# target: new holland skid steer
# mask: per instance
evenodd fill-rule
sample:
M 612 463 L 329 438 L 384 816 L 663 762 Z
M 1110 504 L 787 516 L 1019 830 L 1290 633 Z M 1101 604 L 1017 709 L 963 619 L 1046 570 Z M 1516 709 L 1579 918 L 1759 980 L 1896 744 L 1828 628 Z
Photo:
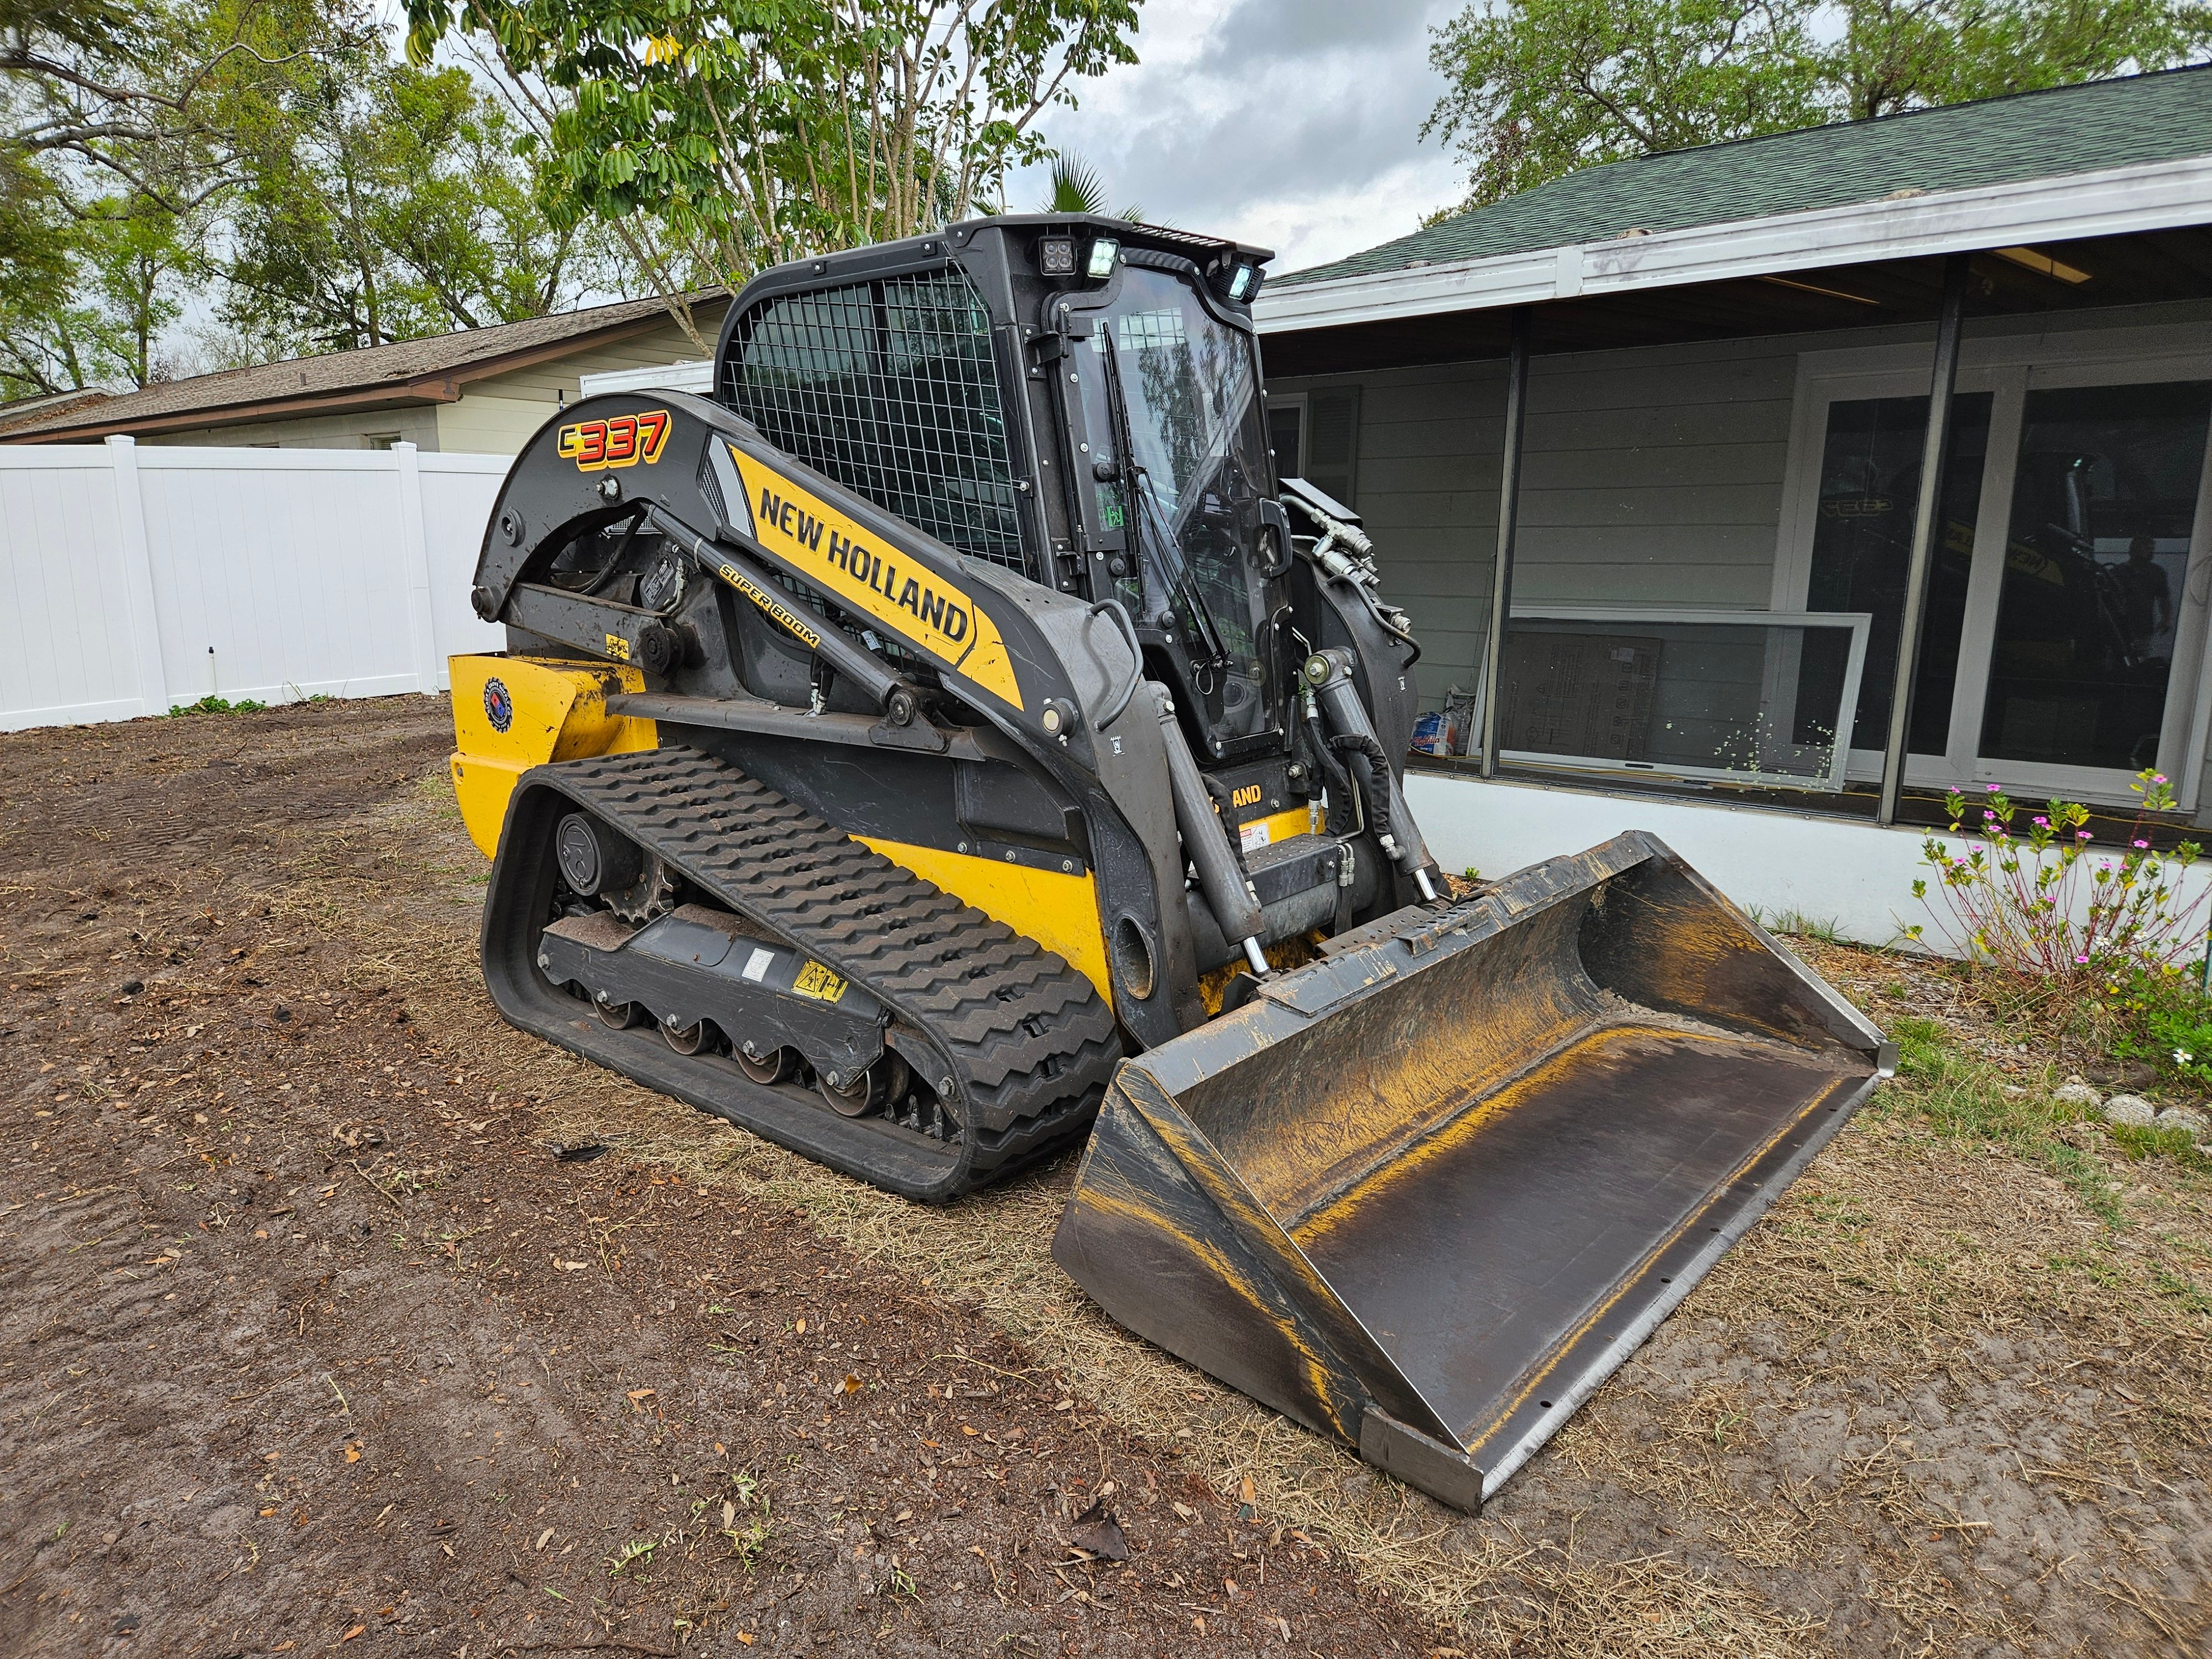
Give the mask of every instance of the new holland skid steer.
M 1408 618 L 1385 600 L 1355 514 L 1274 465 L 1250 308 L 1268 255 L 1244 246 L 1094 218 L 1013 216 L 770 270 L 738 295 L 719 344 L 713 399 L 664 392 L 595 396 L 556 415 L 516 460 L 486 531 L 472 600 L 507 630 L 507 653 L 455 659 L 453 781 L 470 831 L 495 862 L 482 932 L 486 983 L 514 1024 L 862 1179 L 921 1200 L 946 1200 L 1087 1138 L 1054 1256 L 1121 1323 L 1453 1504 L 1475 1509 L 1632 1350 L 1867 1096 L 1888 1055 L 1881 1035 L 1653 838 L 1633 833 L 1453 897 L 1410 812 L 1400 772 L 1417 705 Z

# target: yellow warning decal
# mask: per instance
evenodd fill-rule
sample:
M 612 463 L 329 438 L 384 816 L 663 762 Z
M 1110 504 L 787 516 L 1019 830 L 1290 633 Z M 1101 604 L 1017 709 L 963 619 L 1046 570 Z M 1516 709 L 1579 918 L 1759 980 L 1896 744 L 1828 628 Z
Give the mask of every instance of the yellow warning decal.
M 615 659 L 627 662 L 631 658 L 631 648 L 629 641 L 622 636 L 612 633 L 605 634 L 605 648 L 608 654 Z
M 834 1004 L 842 998 L 847 988 L 847 981 L 822 964 L 809 959 L 797 973 L 793 989 L 799 994 Z
M 821 640 L 818 633 L 775 598 L 757 586 L 733 566 L 724 562 L 716 568 L 720 577 L 750 599 L 766 615 L 810 647 L 817 647 Z
M 1006 644 L 995 625 L 968 594 L 936 573 L 882 548 L 875 537 L 817 497 L 730 446 L 752 509 L 757 537 L 764 546 L 842 604 L 872 618 L 902 641 L 935 655 L 967 679 L 1019 709 L 1026 707 Z

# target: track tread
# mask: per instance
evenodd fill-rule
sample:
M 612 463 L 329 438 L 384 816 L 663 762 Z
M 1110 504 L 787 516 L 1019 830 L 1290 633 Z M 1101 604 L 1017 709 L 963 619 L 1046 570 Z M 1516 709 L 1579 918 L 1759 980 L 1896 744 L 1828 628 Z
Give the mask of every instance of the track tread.
M 748 921 L 772 930 L 881 1000 L 924 1035 L 951 1066 L 957 1087 L 954 1109 L 972 1144 L 973 1185 L 1085 1127 L 1123 1050 L 1111 1011 L 1090 981 L 1055 953 L 915 876 L 727 763 L 691 749 L 672 748 L 552 763 L 532 773 L 676 866 L 696 884 Z

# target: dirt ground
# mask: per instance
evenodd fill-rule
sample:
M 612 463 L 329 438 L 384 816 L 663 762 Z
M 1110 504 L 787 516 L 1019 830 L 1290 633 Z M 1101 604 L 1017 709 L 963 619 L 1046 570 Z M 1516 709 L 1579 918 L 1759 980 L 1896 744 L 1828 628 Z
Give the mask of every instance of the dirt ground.
M 1807 948 L 1879 1020 L 1945 1030 L 1480 1520 L 1448 1512 L 1114 1328 L 1048 1262 L 1066 1164 L 943 1211 L 906 1206 L 520 1036 L 496 1019 L 474 977 L 474 928 L 484 871 L 445 793 L 443 704 L 400 699 L 0 737 L 1 1018 L 0 1651 L 33 1653 L 951 1652 L 966 1654 L 2203 1654 L 2212 1590 L 2212 1175 L 2202 1160 L 2043 1110 L 2054 1056 L 2022 1050 L 1941 975 L 1873 953 Z

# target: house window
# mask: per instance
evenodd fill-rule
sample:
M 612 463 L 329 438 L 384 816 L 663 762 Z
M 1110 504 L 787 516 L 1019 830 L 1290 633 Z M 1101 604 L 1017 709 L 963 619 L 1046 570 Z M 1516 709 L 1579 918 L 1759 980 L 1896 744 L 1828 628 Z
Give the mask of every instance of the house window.
M 2200 693 L 2211 614 L 2191 555 L 2212 523 L 2204 483 L 2212 421 L 2212 344 L 2197 331 L 2112 328 L 1969 338 L 1963 357 L 1913 704 L 1905 780 L 1920 787 L 2002 785 L 2014 790 L 2126 804 L 2131 773 L 2152 765 L 2174 777 L 2185 802 L 2197 798 L 2211 708 Z M 1926 344 L 1804 354 L 1771 604 L 1775 611 L 1862 611 L 1874 617 L 1850 744 L 1850 776 L 1865 781 L 1880 776 L 1926 419 Z M 1836 678 L 1821 646 L 1808 639 L 1799 686 L 1817 690 Z
M 401 441 L 403 434 L 394 432 L 369 434 L 367 437 L 368 448 L 377 451 L 389 451 Z

